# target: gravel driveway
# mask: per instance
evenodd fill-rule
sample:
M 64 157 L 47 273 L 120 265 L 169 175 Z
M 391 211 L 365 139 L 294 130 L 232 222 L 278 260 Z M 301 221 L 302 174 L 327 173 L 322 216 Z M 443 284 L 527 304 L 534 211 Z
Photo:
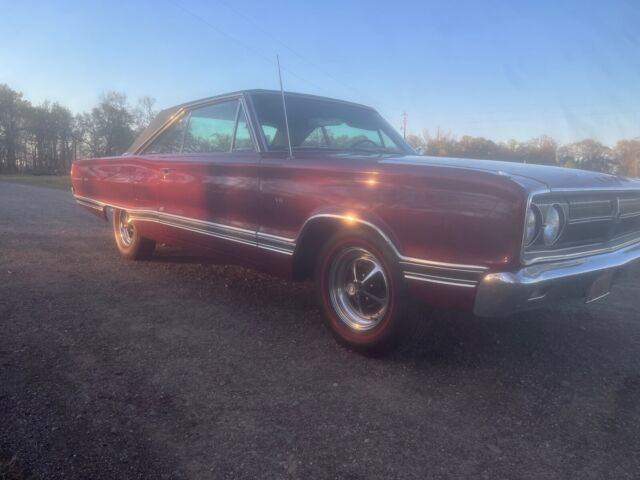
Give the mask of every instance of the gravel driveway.
M 590 307 L 578 304 L 497 320 L 479 320 L 465 315 L 422 309 L 414 314 L 418 324 L 407 346 L 382 360 L 365 358 L 338 346 L 322 324 L 310 285 L 289 283 L 237 267 L 216 265 L 166 249 L 149 262 L 131 263 L 119 257 L 107 224 L 77 207 L 67 192 L 0 182 L 0 457 L 17 456 L 18 462 L 37 479 L 226 478 L 488 478 L 638 479 L 640 475 L 640 275 L 637 269 L 617 286 L 611 298 Z

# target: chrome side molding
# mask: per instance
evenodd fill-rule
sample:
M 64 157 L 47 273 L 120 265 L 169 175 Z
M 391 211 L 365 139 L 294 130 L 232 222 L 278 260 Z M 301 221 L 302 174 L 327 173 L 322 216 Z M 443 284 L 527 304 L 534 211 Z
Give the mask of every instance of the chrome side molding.
M 398 259 L 402 268 L 404 279 L 465 288 L 473 288 L 478 285 L 480 277 L 488 268 L 481 266 L 445 263 L 403 256 L 388 236 L 379 227 L 365 220 L 345 215 L 331 214 L 318 214 L 307 219 L 296 238 L 289 238 L 228 225 L 201 220 L 149 209 L 137 209 L 100 201 L 73 194 L 78 204 L 103 211 L 108 208 L 122 209 L 127 211 L 132 220 L 153 222 L 188 231 L 259 248 L 276 253 L 293 256 L 305 227 L 314 219 L 323 218 L 339 219 L 351 223 L 355 222 L 365 225 L 377 232 L 388 245 Z

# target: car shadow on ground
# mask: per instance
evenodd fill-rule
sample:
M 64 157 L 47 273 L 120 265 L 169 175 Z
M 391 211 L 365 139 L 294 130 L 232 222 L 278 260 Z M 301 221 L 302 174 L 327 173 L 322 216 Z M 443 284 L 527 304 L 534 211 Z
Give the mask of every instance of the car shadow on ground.
M 410 309 L 410 325 L 407 338 L 396 351 L 385 357 L 395 362 L 425 363 L 479 368 L 483 365 L 525 364 L 533 358 L 550 353 L 557 368 L 571 356 L 567 353 L 575 349 L 579 354 L 585 345 L 589 348 L 610 347 L 615 349 L 615 342 L 619 340 L 616 333 L 599 327 L 606 321 L 606 312 L 612 308 L 606 304 L 598 309 L 587 307 L 577 301 L 561 306 L 517 314 L 502 318 L 479 318 L 464 312 L 434 309 L 423 304 L 413 303 Z M 186 282 L 194 267 L 198 272 L 193 288 L 215 288 L 215 284 L 223 284 L 227 302 L 245 306 L 249 303 L 257 310 L 276 311 L 285 304 L 298 314 L 291 316 L 297 322 L 317 323 L 321 322 L 321 314 L 317 305 L 311 282 L 301 283 L 289 282 L 244 268 L 224 264 L 213 258 L 185 254 L 178 250 L 165 247 L 149 261 L 184 266 Z M 277 317 L 267 317 L 266 321 L 292 321 Z
M 632 278 L 637 278 L 640 268 L 631 269 L 622 282 L 630 292 L 620 297 L 615 295 L 594 306 L 587 306 L 577 301 L 534 311 L 521 313 L 502 318 L 479 318 L 464 312 L 434 309 L 423 304 L 413 303 L 410 309 L 410 325 L 407 339 L 398 349 L 387 357 L 396 362 L 403 362 L 455 365 L 478 368 L 485 364 L 525 364 L 548 353 L 557 367 L 577 356 L 584 357 L 586 349 L 598 350 L 598 355 L 613 356 L 617 350 L 617 343 L 627 340 L 622 332 L 611 327 L 611 319 L 625 316 L 621 309 L 633 302 L 637 287 Z M 289 282 L 241 267 L 227 265 L 215 258 L 185 254 L 181 250 L 163 246 L 150 262 L 167 263 L 186 267 L 185 276 L 195 267 L 198 271 L 196 288 L 214 284 L 223 284 L 229 302 L 245 306 L 249 302 L 258 310 L 275 311 L 285 305 L 299 314 L 291 316 L 298 322 L 318 323 L 322 320 L 311 282 L 301 283 Z M 267 321 L 290 320 L 276 317 Z

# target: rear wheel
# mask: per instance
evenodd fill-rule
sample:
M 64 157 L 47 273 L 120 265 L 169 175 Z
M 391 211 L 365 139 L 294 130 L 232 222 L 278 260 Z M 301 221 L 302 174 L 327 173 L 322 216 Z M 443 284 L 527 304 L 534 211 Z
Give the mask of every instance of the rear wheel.
M 140 235 L 133 222 L 125 210 L 116 209 L 113 213 L 113 218 L 112 223 L 114 236 L 118 249 L 122 255 L 129 259 L 136 260 L 147 258 L 152 254 L 155 248 L 155 241 L 145 238 Z
M 393 254 L 385 243 L 365 231 L 351 232 L 339 232 L 325 245 L 320 256 L 316 276 L 316 282 L 318 293 L 326 322 L 334 335 L 340 342 L 365 353 L 376 354 L 384 353 L 394 347 L 404 331 L 405 316 L 404 312 L 405 300 L 401 271 Z

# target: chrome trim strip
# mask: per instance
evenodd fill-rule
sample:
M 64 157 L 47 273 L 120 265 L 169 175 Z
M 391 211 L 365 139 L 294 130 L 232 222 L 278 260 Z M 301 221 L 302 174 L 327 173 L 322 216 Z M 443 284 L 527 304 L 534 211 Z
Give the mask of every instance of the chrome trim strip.
M 200 220 L 192 219 L 171 214 L 167 214 L 160 212 L 150 215 L 146 212 L 138 212 L 131 209 L 130 216 L 133 220 L 151 221 L 181 229 L 203 234 L 214 237 L 253 246 L 257 246 L 255 233 L 248 230 L 238 228 Z
M 607 199 L 605 200 L 599 200 L 579 201 L 573 201 L 569 203 L 572 205 L 584 205 L 605 204 L 610 204 L 612 203 L 611 199 Z
M 262 237 L 290 243 L 295 243 L 296 239 L 292 239 L 285 237 L 275 235 L 266 233 L 264 232 L 258 232 L 258 235 Z
M 636 244 L 640 244 L 640 238 L 637 237 L 621 243 L 606 247 L 596 248 L 586 251 L 580 251 L 572 254 L 568 253 L 554 255 L 550 252 L 545 256 L 542 255 L 522 264 L 527 265 L 531 265 L 534 263 L 546 262 L 556 260 L 569 260 L 601 254 L 614 252 Z
M 368 221 L 346 215 L 332 214 L 317 214 L 308 218 L 303 225 L 297 238 L 299 238 L 308 223 L 318 218 L 331 218 L 344 220 L 350 223 L 355 222 L 368 226 L 377 232 L 384 240 L 396 255 L 400 262 L 409 263 L 426 266 L 441 267 L 447 269 L 464 271 L 481 272 L 488 270 L 488 268 L 483 266 L 456 264 L 434 261 L 425 260 L 412 257 L 407 257 L 402 255 L 391 240 L 380 228 Z M 295 242 L 297 239 L 286 239 Z
M 291 256 L 294 254 L 293 250 L 287 250 L 275 247 L 273 247 L 261 244 L 258 244 L 257 247 L 265 250 L 272 251 L 278 253 L 285 254 Z
M 287 255 L 293 255 L 295 244 L 280 241 L 279 237 L 263 234 L 271 239 L 267 244 L 260 244 L 256 232 L 246 229 L 230 225 L 226 225 L 152 210 L 129 208 L 114 204 L 102 202 L 78 195 L 74 195 L 77 203 L 102 211 L 105 207 L 123 209 L 128 211 L 132 219 L 139 221 L 144 221 L 157 223 L 217 238 L 255 247 L 274 252 Z
M 636 185 L 632 187 L 602 187 L 574 188 L 548 189 L 551 193 L 581 193 L 588 194 L 594 192 L 629 192 L 636 193 L 640 192 L 640 182 L 636 182 Z
M 90 198 L 77 195 L 74 193 L 73 195 L 75 199 L 78 203 L 83 202 L 93 204 L 99 206 L 100 206 L 100 208 L 104 207 L 106 204 L 103 203 Z
M 80 205 L 97 210 L 102 211 L 103 211 L 103 207 L 102 207 L 99 205 L 92 203 L 87 202 L 83 200 L 77 200 L 77 203 Z
M 140 217 L 136 215 L 130 215 L 134 220 L 143 221 L 148 221 L 165 225 L 209 236 L 226 240 L 251 246 L 257 246 L 254 242 L 248 241 L 227 235 L 197 228 L 190 227 L 170 222 L 157 218 L 152 218 Z
M 487 269 L 485 268 L 482 270 L 478 269 L 466 268 L 459 268 L 451 266 L 445 266 L 438 264 L 435 262 L 427 264 L 425 263 L 419 263 L 411 261 L 401 260 L 400 261 L 401 264 L 408 267 L 427 267 L 435 269 L 451 271 L 459 272 L 472 273 L 478 273 L 482 272 Z
M 467 283 L 463 283 L 462 281 L 451 278 L 441 277 L 437 277 L 429 275 L 424 275 L 419 273 L 409 272 L 404 272 L 404 277 L 408 280 L 416 280 L 421 282 L 436 283 L 442 285 L 448 285 L 456 287 L 475 288 L 479 282 L 471 281 Z
M 198 219 L 157 211 L 159 212 L 154 212 L 158 218 L 168 219 L 178 223 L 182 222 L 188 224 L 193 224 L 199 227 L 203 227 L 211 229 L 217 229 L 236 232 L 240 236 L 247 236 L 255 239 L 255 231 L 250 230 L 230 225 L 216 223 Z
M 611 221 L 615 218 L 612 216 L 602 216 L 598 217 L 589 217 L 577 219 L 569 220 L 566 225 L 574 225 L 586 223 L 591 223 L 607 221 Z
M 457 264 L 426 260 L 401 255 L 391 240 L 379 227 L 368 221 L 344 215 L 332 214 L 317 214 L 306 220 L 296 238 L 288 238 L 262 232 L 258 232 L 230 225 L 221 224 L 148 209 L 136 209 L 99 201 L 78 195 L 73 195 L 79 204 L 87 203 L 93 204 L 92 208 L 101 210 L 106 207 L 126 210 L 134 220 L 154 222 L 218 238 L 256 247 L 273 252 L 289 255 L 293 255 L 306 225 L 311 221 L 318 218 L 331 218 L 360 223 L 369 227 L 376 231 L 389 246 L 404 267 L 431 268 L 448 272 L 453 275 L 459 273 L 480 274 L 488 270 L 487 267 L 471 265 Z M 404 271 L 405 278 L 410 279 L 456 286 L 473 287 L 478 283 L 474 280 L 460 279 L 435 275 L 429 275 L 411 271 Z
M 292 255 L 295 251 L 296 243 L 292 242 L 288 239 L 269 234 L 265 234 L 257 231 L 257 240 L 258 244 L 264 248 L 276 251 L 286 252 Z

